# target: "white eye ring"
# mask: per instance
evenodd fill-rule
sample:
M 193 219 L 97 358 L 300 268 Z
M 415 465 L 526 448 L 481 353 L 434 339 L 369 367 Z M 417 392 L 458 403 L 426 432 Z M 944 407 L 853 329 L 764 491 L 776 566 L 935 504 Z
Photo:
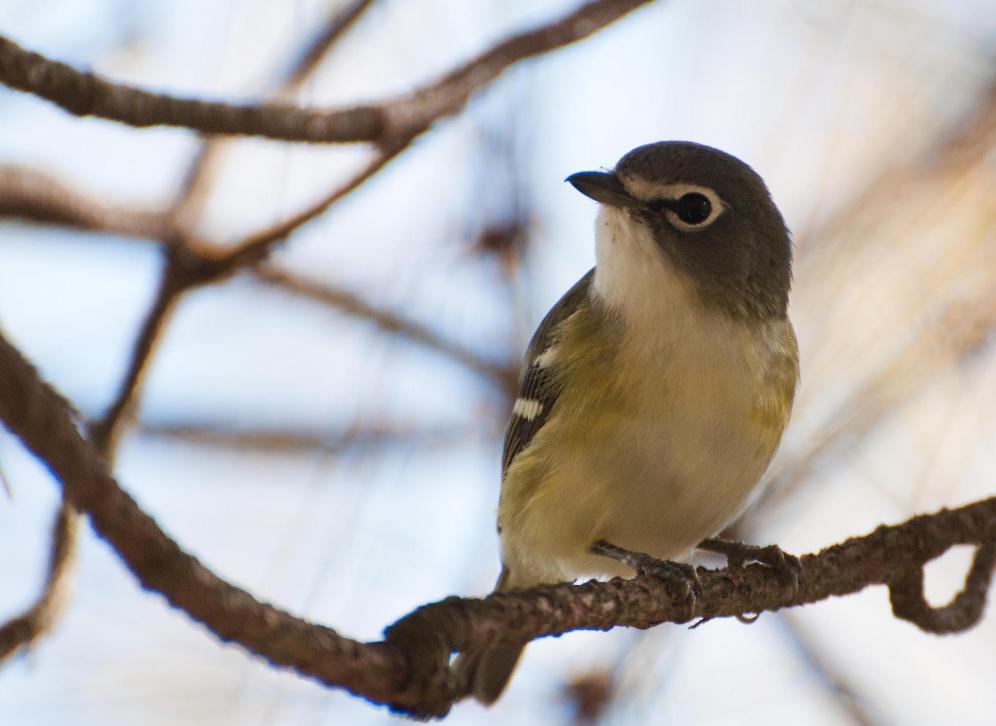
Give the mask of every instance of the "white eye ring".
M 659 190 L 661 196 L 666 199 L 676 201 L 688 194 L 700 194 L 708 200 L 711 208 L 708 216 L 700 222 L 694 224 L 683 221 L 673 209 L 665 209 L 665 215 L 671 225 L 680 231 L 693 232 L 701 230 L 711 225 L 725 210 L 726 206 L 716 192 L 710 188 L 692 184 L 679 184 L 667 185 Z

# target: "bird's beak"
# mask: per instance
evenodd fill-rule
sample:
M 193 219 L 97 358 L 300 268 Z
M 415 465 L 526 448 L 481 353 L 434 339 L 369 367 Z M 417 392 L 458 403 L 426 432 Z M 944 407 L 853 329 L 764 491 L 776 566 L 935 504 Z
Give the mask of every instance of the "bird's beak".
M 612 172 L 585 171 L 576 173 L 567 177 L 565 181 L 569 182 L 579 191 L 590 198 L 607 205 L 618 207 L 635 207 L 642 206 L 640 202 L 629 195 L 616 174 Z

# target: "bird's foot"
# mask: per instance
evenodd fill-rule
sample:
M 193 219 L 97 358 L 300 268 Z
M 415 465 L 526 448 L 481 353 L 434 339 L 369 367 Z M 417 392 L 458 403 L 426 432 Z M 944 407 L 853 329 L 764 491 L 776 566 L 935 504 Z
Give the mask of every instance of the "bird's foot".
M 645 553 L 631 551 L 612 544 L 604 540 L 597 540 L 590 548 L 591 553 L 616 560 L 630 567 L 639 575 L 645 575 L 660 578 L 666 582 L 676 602 L 687 602 L 692 607 L 701 592 L 701 584 L 695 567 L 689 564 L 657 559 Z
M 785 552 L 776 545 L 758 546 L 735 541 L 712 538 L 702 541 L 697 548 L 726 556 L 729 567 L 742 568 L 750 562 L 756 562 L 769 567 L 790 582 L 794 592 L 798 590 L 800 573 L 802 569 L 800 559 L 796 556 Z

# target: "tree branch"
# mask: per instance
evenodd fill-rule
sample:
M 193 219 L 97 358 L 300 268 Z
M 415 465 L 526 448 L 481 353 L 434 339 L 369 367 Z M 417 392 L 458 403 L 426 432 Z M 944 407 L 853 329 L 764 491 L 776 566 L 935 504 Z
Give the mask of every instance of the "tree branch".
M 328 18 L 324 26 L 309 43 L 287 70 L 279 84 L 279 91 L 283 93 L 297 88 L 307 79 L 328 53 L 373 3 L 373 0 L 354 0 Z
M 182 127 L 210 134 L 230 134 L 260 136 L 289 141 L 320 143 L 370 142 L 391 146 L 420 134 L 439 119 L 459 111 L 474 92 L 491 82 L 518 61 L 556 49 L 588 36 L 650 0 L 593 0 L 553 23 L 512 36 L 430 84 L 408 94 L 377 104 L 327 110 L 305 109 L 286 104 L 231 104 L 174 97 L 108 81 L 93 73 L 83 72 L 25 49 L 0 35 L 0 82 L 52 102 L 74 115 L 100 117 L 138 127 L 166 125 Z
M 298 228 L 317 217 L 368 180 L 411 144 L 411 137 L 400 141 L 390 148 L 383 148 L 359 170 L 339 186 L 307 207 L 283 220 L 250 235 L 239 242 L 230 250 L 211 261 L 211 277 L 216 279 L 229 275 L 241 269 L 254 266 L 267 259 L 276 247 Z
M 177 247 L 173 255 L 184 255 L 183 265 L 190 268 L 184 277 L 189 284 L 206 284 L 244 268 L 250 269 L 258 281 L 334 308 L 346 315 L 372 323 L 382 330 L 436 351 L 486 378 L 511 395 L 516 385 L 517 365 L 506 365 L 486 359 L 474 352 L 441 337 L 429 327 L 417 321 L 406 319 L 345 290 L 305 279 L 274 266 L 258 264 L 294 229 L 328 208 L 373 175 L 388 160 L 378 154 L 350 179 L 308 208 L 277 224 L 248 236 L 229 250 L 218 253 L 216 243 L 198 242 L 195 249 L 180 250 L 178 240 L 164 245 Z M 176 233 L 167 214 L 123 207 L 110 207 L 52 177 L 29 168 L 0 165 L 0 217 L 23 217 L 39 223 L 116 233 L 168 238 Z
M 334 454 L 346 451 L 365 451 L 387 447 L 416 445 L 422 447 L 451 444 L 469 435 L 467 427 L 454 425 L 431 428 L 402 426 L 388 422 L 377 425 L 358 425 L 336 431 L 323 433 L 287 430 L 214 426 L 199 423 L 174 425 L 140 422 L 135 429 L 139 434 L 150 437 L 250 452 L 256 454 L 270 452 L 276 453 L 318 451 Z
M 0 217 L 10 217 L 45 224 L 145 238 L 155 239 L 166 235 L 169 228 L 168 216 L 158 211 L 110 205 L 71 187 L 52 175 L 21 165 L 0 165 Z
M 268 661 L 419 717 L 444 716 L 458 695 L 448 662 L 451 651 L 484 646 L 508 645 L 579 629 L 606 630 L 620 625 L 645 629 L 664 622 L 684 623 L 693 618 L 729 617 L 799 605 L 856 592 L 872 584 L 889 585 L 896 614 L 931 632 L 952 632 L 970 627 L 980 619 L 996 555 L 996 497 L 955 509 L 918 517 L 803 557 L 797 584 L 763 565 L 700 571 L 701 595 L 694 601 L 674 601 L 667 582 L 648 576 L 576 585 L 562 584 L 492 595 L 484 599 L 450 598 L 418 609 L 385 630 L 384 642 L 361 643 L 257 601 L 246 592 L 223 581 L 178 546 L 114 481 L 97 451 L 79 434 L 63 398 L 39 378 L 32 366 L 0 336 L 0 419 L 61 480 L 67 500 L 89 514 L 93 525 L 123 559 L 145 588 L 158 591 L 225 642 L 236 642 Z M 979 546 L 964 592 L 944 608 L 932 609 L 917 592 L 914 581 L 924 564 L 958 543 Z
M 24 612 L 10 619 L 0 627 L 0 665 L 29 644 L 33 642 L 49 631 L 54 624 L 65 600 L 74 552 L 79 516 L 75 509 L 64 500 L 56 514 L 52 527 L 51 543 L 45 578 L 40 595 Z
M 423 324 L 374 305 L 353 293 L 343 289 L 321 284 L 269 265 L 255 267 L 253 274 L 257 280 L 288 292 L 329 306 L 344 314 L 372 323 L 382 330 L 438 352 L 489 380 L 510 395 L 514 395 L 518 374 L 518 364 L 503 364 L 485 359 L 478 354 L 444 338 Z
M 46 223 L 148 238 L 165 242 L 166 261 L 155 302 L 147 314 L 134 345 L 126 372 L 113 401 L 102 418 L 91 425 L 89 435 L 108 463 L 113 461 L 118 435 L 133 408 L 143 377 L 171 310 L 186 291 L 207 278 L 216 280 L 242 264 L 249 264 L 270 251 L 278 239 L 258 241 L 250 237 L 246 249 L 237 248 L 220 260 L 200 256 L 189 248 L 194 241 L 180 231 L 181 216 L 188 216 L 194 195 L 206 186 L 212 143 L 206 142 L 194 161 L 179 197 L 167 212 L 151 212 L 107 205 L 77 192 L 49 175 L 19 166 L 0 167 L 0 214 Z M 42 592 L 27 610 L 0 626 L 0 663 L 47 632 L 56 621 L 67 591 L 80 515 L 64 497 L 54 521 L 49 560 Z M 293 88 L 315 68 L 322 57 L 369 6 L 373 0 L 356 0 L 333 17 L 294 64 L 281 88 Z M 368 173 L 308 216 L 290 220 L 298 225 L 323 210 L 370 175 Z
M 315 35 L 296 59 L 292 62 L 275 89 L 276 95 L 284 95 L 298 88 L 318 66 L 324 58 L 360 17 L 372 4 L 372 0 L 355 0 L 328 19 L 326 23 Z M 171 208 L 171 216 L 178 229 L 189 229 L 193 227 L 192 220 L 198 217 L 225 140 L 222 136 L 203 140 L 192 160 Z

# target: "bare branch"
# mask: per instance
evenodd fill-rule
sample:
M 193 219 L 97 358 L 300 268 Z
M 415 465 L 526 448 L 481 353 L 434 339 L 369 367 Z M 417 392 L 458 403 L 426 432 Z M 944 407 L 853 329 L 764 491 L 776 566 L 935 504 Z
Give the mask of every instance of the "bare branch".
M 811 673 L 830 694 L 843 712 L 847 714 L 854 726 L 877 726 L 881 722 L 868 709 L 865 701 L 852 686 L 846 675 L 829 663 L 826 656 L 806 631 L 797 617 L 793 617 L 790 612 L 779 613 L 778 622 L 783 632 L 797 650 Z
M 329 18 L 327 23 L 310 41 L 303 52 L 292 63 L 276 89 L 277 95 L 283 95 L 295 89 L 313 72 L 328 53 L 372 4 L 372 0 L 355 0 Z M 171 216 L 177 226 L 184 229 L 192 227 L 190 220 L 198 216 L 212 176 L 224 144 L 224 137 L 214 137 L 203 140 L 193 159 L 171 209 Z
M 57 617 L 67 589 L 76 543 L 76 536 L 80 514 L 66 497 L 63 489 L 63 500 L 55 520 L 46 579 L 41 593 L 28 611 L 0 626 L 0 660 L 29 645 L 50 629 Z M 141 381 L 168 314 L 179 294 L 189 285 L 176 274 L 181 268 L 171 265 L 163 273 L 160 290 L 155 303 L 148 313 L 132 351 L 126 375 L 120 386 L 113 402 L 101 419 L 91 425 L 89 433 L 100 458 L 109 464 L 113 462 L 119 432 L 136 399 Z M 60 405 L 65 410 L 69 409 L 64 400 Z M 181 252 L 180 248 L 169 248 L 175 252 Z
M 279 91 L 283 93 L 298 88 L 317 67 L 328 53 L 373 3 L 373 0 L 353 0 L 329 18 L 325 25 L 309 43 L 292 64 L 279 84 Z
M 895 236 L 888 225 L 897 221 L 913 230 L 927 222 L 915 212 L 946 190 L 960 190 L 967 195 L 958 204 L 977 220 L 957 232 L 957 245 L 944 247 L 946 259 L 958 262 L 951 267 L 952 284 L 931 283 L 947 293 L 934 305 L 901 322 L 916 334 L 855 387 L 826 417 L 804 450 L 784 457 L 757 510 L 770 515 L 772 501 L 785 501 L 803 486 L 814 469 L 836 459 L 875 428 L 952 365 L 964 361 L 986 345 L 996 327 L 996 257 L 992 254 L 991 229 L 996 217 L 996 198 L 990 191 L 996 178 L 986 158 L 996 143 L 996 89 L 985 96 L 956 133 L 937 146 L 912 168 L 887 174 L 870 187 L 854 205 L 844 210 L 809 245 L 811 258 L 796 274 L 805 283 L 807 271 L 821 278 L 823 285 L 810 285 L 808 290 L 835 289 L 826 283 L 827 255 L 838 255 L 850 260 L 856 250 L 839 248 L 853 238 L 845 233 L 849 225 L 861 228 L 871 220 L 887 231 L 877 236 L 894 246 Z M 821 300 L 808 302 L 810 313 L 825 314 L 831 307 Z M 902 214 L 895 213 L 898 188 L 903 190 Z M 797 298 L 807 294 L 807 286 L 801 284 Z M 974 275 L 982 279 L 966 284 Z M 874 237 L 865 230 L 862 238 Z
M 231 104 L 172 97 L 108 81 L 93 73 L 83 72 L 25 49 L 6 38 L 0 37 L 0 81 L 11 87 L 41 97 L 78 116 L 96 116 L 139 127 L 166 125 L 183 127 L 210 134 L 252 135 L 284 140 L 320 143 L 373 142 L 391 147 L 428 129 L 437 120 L 460 111 L 474 92 L 491 82 L 518 61 L 554 50 L 588 36 L 650 0 L 592 0 L 556 22 L 508 38 L 433 83 L 398 98 L 376 104 L 329 110 L 305 109 L 285 104 Z
M 331 307 L 343 313 L 369 322 L 386 332 L 396 335 L 434 350 L 487 378 L 507 392 L 514 389 L 518 372 L 517 364 L 501 364 L 487 359 L 451 341 L 446 340 L 424 325 L 373 305 L 355 294 L 345 290 L 311 281 L 267 264 L 252 271 L 257 280 Z
M 114 481 L 97 452 L 76 430 L 64 400 L 38 377 L 31 365 L 4 339 L 0 337 L 0 419 L 61 481 L 68 501 L 88 513 L 95 528 L 114 548 L 145 587 L 162 593 L 168 601 L 211 629 L 222 641 L 238 643 L 270 662 L 420 717 L 443 716 L 451 706 L 458 690 L 448 666 L 449 653 L 474 647 L 508 645 L 579 629 L 606 630 L 620 625 L 645 629 L 661 623 L 734 616 L 794 606 L 856 592 L 870 585 L 889 584 L 896 613 L 936 633 L 971 627 L 980 617 L 996 549 L 996 497 L 955 509 L 916 517 L 900 525 L 879 527 L 872 533 L 803 557 L 797 583 L 762 565 L 714 570 L 700 568 L 701 594 L 696 600 L 675 600 L 669 583 L 651 576 L 578 585 L 563 584 L 497 594 L 481 600 L 453 598 L 419 608 L 386 630 L 384 642 L 361 643 L 252 599 L 250 594 L 218 578 L 167 536 Z M 980 546 L 964 592 L 945 608 L 934 610 L 924 603 L 908 606 L 912 580 L 924 564 L 958 543 Z
M 168 593 L 167 599 L 200 622 L 212 624 L 223 641 L 236 641 L 280 665 L 289 666 L 327 682 L 366 689 L 365 694 L 383 700 L 399 686 L 395 681 L 405 666 L 397 650 L 381 645 L 366 645 L 344 638 L 330 629 L 312 625 L 252 599 L 246 592 L 221 581 L 192 557 L 180 550 L 112 479 L 97 451 L 78 432 L 61 397 L 39 379 L 34 370 L 6 340 L 0 337 L 0 419 L 66 483 L 64 490 L 75 505 L 89 512 L 96 530 L 117 548 L 120 555 L 133 569 L 145 588 Z
M 960 632 L 973 626 L 980 620 L 985 607 L 996 561 L 996 522 L 990 522 L 989 533 L 977 548 L 963 590 L 946 606 L 935 608 L 926 603 L 923 591 L 924 574 L 922 568 L 916 567 L 900 573 L 889 582 L 890 599 L 894 613 L 897 617 L 910 621 L 925 631 L 937 634 L 946 634 Z
M 423 447 L 441 443 L 449 443 L 467 436 L 467 426 L 455 426 L 432 428 L 408 427 L 391 424 L 356 426 L 329 433 L 315 433 L 307 431 L 250 428 L 236 429 L 200 424 L 166 425 L 140 422 L 136 428 L 137 432 L 145 436 L 254 452 L 279 452 L 322 451 L 329 453 L 411 444 L 417 444 Z
M 456 343 L 444 339 L 423 324 L 378 307 L 354 293 L 305 279 L 273 266 L 257 264 L 298 225 L 302 224 L 328 208 L 362 183 L 383 166 L 387 159 L 379 154 L 352 178 L 317 202 L 283 222 L 249 236 L 229 251 L 217 253 L 215 243 L 198 242 L 194 248 L 182 250 L 178 241 L 172 254 L 189 269 L 185 276 L 186 284 L 207 284 L 244 267 L 262 282 L 334 308 L 343 313 L 372 323 L 382 330 L 435 350 L 497 384 L 502 390 L 514 393 L 518 366 L 488 360 Z M 44 213 L 32 215 L 32 221 L 112 232 L 139 233 L 153 237 L 173 234 L 168 215 L 127 208 L 111 208 L 58 180 L 31 169 L 16 167 L 0 167 L 0 218 L 19 215 L 23 208 L 44 209 Z M 45 182 L 41 184 L 18 183 L 6 188 L 1 184 L 5 174 Z
M 49 631 L 55 622 L 65 602 L 78 527 L 79 517 L 74 508 L 64 500 L 54 519 L 45 580 L 39 597 L 29 608 L 19 615 L 10 619 L 0 627 L 0 665 L 23 648 L 36 640 Z
M 108 205 L 94 197 L 82 193 L 49 174 L 21 165 L 0 165 L 0 217 L 18 218 L 42 224 L 62 226 L 144 238 L 158 238 L 166 235 L 169 226 L 167 216 L 158 211 Z
M 345 182 L 312 204 L 282 221 L 254 233 L 240 242 L 231 250 L 212 261 L 213 268 L 211 273 L 213 280 L 228 275 L 242 268 L 251 267 L 267 259 L 277 245 L 283 242 L 295 230 L 318 216 L 357 188 L 378 172 L 408 146 L 410 139 L 406 139 L 389 149 L 383 149 L 378 153 L 363 167 Z

